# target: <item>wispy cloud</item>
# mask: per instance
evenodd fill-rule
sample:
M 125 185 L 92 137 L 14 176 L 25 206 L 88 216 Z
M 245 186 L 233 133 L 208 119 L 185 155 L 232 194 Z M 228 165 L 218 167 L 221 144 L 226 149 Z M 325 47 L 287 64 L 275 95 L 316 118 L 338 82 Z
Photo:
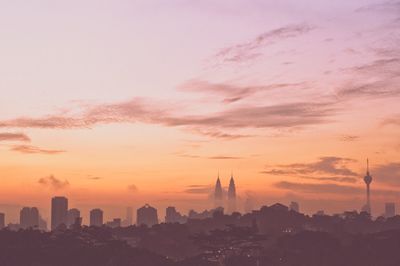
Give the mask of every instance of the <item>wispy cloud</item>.
M 314 28 L 309 25 L 305 24 L 299 24 L 295 25 L 290 25 L 274 29 L 263 33 L 257 36 L 253 39 L 247 42 L 242 43 L 226 47 L 217 52 L 215 56 L 215 60 L 218 64 L 232 62 L 238 63 L 254 59 L 262 55 L 261 49 L 267 46 L 275 43 L 275 42 L 297 37 L 305 34 L 309 32 L 314 29 Z
M 217 129 L 204 128 L 198 127 L 192 127 L 188 130 L 191 132 L 216 139 L 227 140 L 233 140 L 237 139 L 244 138 L 252 137 L 254 135 L 247 134 L 231 133 L 227 133 Z
M 325 183 L 321 184 L 317 183 L 302 183 L 282 181 L 275 184 L 277 188 L 285 189 L 305 193 L 324 193 L 341 194 L 345 194 L 360 193 L 364 192 L 364 189 L 360 187 L 341 185 L 330 183 Z
M 104 179 L 102 177 L 89 175 L 88 174 L 87 179 L 93 180 L 97 180 Z
M 286 190 L 297 192 L 315 194 L 335 194 L 345 196 L 364 195 L 365 191 L 364 187 L 351 186 L 347 185 L 342 185 L 331 183 L 303 183 L 282 181 L 275 183 L 275 187 Z M 400 196 L 400 191 L 392 190 L 375 189 L 374 191 L 375 195 L 384 196 Z
M 395 114 L 397 115 L 394 115 L 390 117 L 385 118 L 382 122 L 382 125 L 395 125 L 400 126 L 400 114 Z
M 301 176 L 302 179 L 316 180 L 319 181 L 332 181 L 342 183 L 358 183 L 356 182 L 360 180 L 354 177 L 344 177 L 340 176 L 328 177 L 317 177 L 305 176 Z
M 354 135 L 342 135 L 341 137 L 340 135 L 340 140 L 344 142 L 352 142 L 356 141 L 360 139 L 360 136 Z
M 376 176 L 376 182 L 384 183 L 392 185 L 400 186 L 400 162 L 394 162 L 386 164 L 380 165 L 379 165 L 370 170 L 373 176 Z
M 243 159 L 243 157 L 229 156 L 225 156 L 219 155 L 221 156 L 213 156 L 207 157 L 208 159 L 217 160 L 232 160 Z
M 232 129 L 255 128 L 286 128 L 297 127 L 320 124 L 330 122 L 330 117 L 337 112 L 337 108 L 333 102 L 322 102 L 318 103 L 302 102 L 273 105 L 263 106 L 242 106 L 228 109 L 224 111 L 206 114 L 197 115 L 183 114 L 180 108 L 172 109 L 166 108 L 167 105 L 158 105 L 147 102 L 141 99 L 134 99 L 127 102 L 89 106 L 79 114 L 74 116 L 62 116 L 58 115 L 35 118 L 24 117 L 4 121 L 0 121 L 0 127 L 27 128 L 49 128 L 56 129 L 79 128 L 89 128 L 99 124 L 120 123 L 135 123 L 137 122 L 163 125 L 169 127 L 185 127 L 191 130 L 196 131 L 200 134 L 216 138 L 228 138 L 232 139 L 247 136 L 245 135 L 232 133 Z M 38 151 L 38 149 L 29 149 L 29 147 L 21 147 L 16 150 Z M 229 133 L 225 132 L 229 129 Z
M 398 15 L 399 15 L 400 11 L 400 1 L 386 1 L 386 2 L 375 4 L 367 5 L 359 8 L 355 11 L 358 12 L 377 11 L 392 12 Z
M 398 84 L 400 83 L 400 57 L 396 58 L 384 59 L 378 59 L 368 64 L 351 68 L 345 71 L 351 74 L 354 81 L 354 77 L 359 77 L 357 82 L 353 81 L 349 82 L 337 91 L 337 95 L 341 98 L 353 98 L 362 96 L 367 97 L 383 97 L 400 96 L 400 88 Z
M 184 193 L 195 194 L 208 194 L 212 192 L 212 186 L 208 185 L 189 185 L 191 186 L 187 186 L 187 188 L 183 191 Z
M 130 184 L 132 185 L 128 185 L 127 188 L 130 192 L 138 192 L 138 187 L 134 184 Z
M 25 145 L 13 145 L 10 150 L 22 153 L 31 154 L 42 154 L 53 155 L 63 153 L 66 151 L 62 150 L 55 150 L 43 149 L 35 146 Z
M 185 91 L 202 93 L 215 96 L 223 97 L 223 103 L 231 103 L 236 102 L 251 96 L 260 92 L 265 92 L 278 89 L 289 88 L 297 88 L 301 87 L 305 85 L 305 83 L 280 83 L 264 85 L 256 86 L 240 86 L 227 83 L 211 83 L 207 81 L 201 80 L 190 80 L 181 85 L 181 89 Z
M 300 102 L 298 103 L 293 103 L 268 106 L 254 106 L 240 107 L 217 113 L 206 115 L 196 115 L 171 118 L 167 119 L 164 123 L 170 126 L 197 126 L 229 128 L 284 128 L 311 125 L 325 123 L 329 122 L 328 117 L 338 109 L 329 103 L 310 103 Z
M 29 137 L 26 134 L 22 133 L 0 133 L 0 141 L 16 141 L 29 142 L 31 141 Z
M 190 154 L 178 152 L 179 153 L 175 153 L 176 155 L 180 157 L 197 159 L 200 158 L 204 159 L 217 160 L 233 160 L 244 159 L 244 157 L 234 156 L 221 155 L 209 156 L 204 156 L 192 154 Z
M 69 186 L 69 182 L 66 180 L 63 181 L 58 179 L 52 175 L 49 175 L 51 176 L 40 178 L 38 181 L 38 183 L 44 186 L 50 187 L 51 188 L 57 190 L 65 188 Z
M 317 162 L 307 163 L 300 163 L 284 165 L 280 165 L 275 168 L 263 171 L 262 173 L 274 175 L 291 175 L 295 176 L 299 175 L 320 174 L 326 174 L 344 176 L 357 176 L 357 174 L 348 167 L 348 163 L 356 161 L 352 159 L 331 156 L 329 157 L 321 157 Z

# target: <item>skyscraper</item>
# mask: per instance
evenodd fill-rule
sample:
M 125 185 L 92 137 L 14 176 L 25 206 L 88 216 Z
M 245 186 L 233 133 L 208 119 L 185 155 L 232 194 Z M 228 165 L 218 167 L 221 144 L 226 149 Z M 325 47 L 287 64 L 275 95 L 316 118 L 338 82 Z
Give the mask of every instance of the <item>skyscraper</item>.
M 369 168 L 369 161 L 367 158 L 367 170 L 365 178 L 364 176 L 364 181 L 366 185 L 366 203 L 362 210 L 370 214 L 371 214 L 370 194 L 370 185 L 372 181 L 372 176 L 370 175 Z
M 20 214 L 20 227 L 23 229 L 34 228 L 38 228 L 39 226 L 39 212 L 37 208 L 35 207 L 29 208 L 31 207 L 25 207 L 21 209 Z
M 68 203 L 68 199 L 65 197 L 53 197 L 52 199 L 51 212 L 51 230 L 55 230 L 58 226 L 63 225 L 61 224 L 67 225 L 67 221 Z
M 69 210 L 68 209 L 67 216 L 67 226 L 70 227 L 78 222 L 79 222 L 80 215 L 80 211 L 78 209 L 74 208 Z
M 4 228 L 5 226 L 5 214 L 4 213 L 0 213 L 0 230 Z
M 90 212 L 90 226 L 97 226 L 99 227 L 103 225 L 103 211 L 100 209 L 92 209 Z
M 228 213 L 231 213 L 236 211 L 236 189 L 234 180 L 233 175 L 232 173 L 231 176 L 231 177 L 228 190 Z
M 181 215 L 181 213 L 176 210 L 175 207 L 170 206 L 166 208 L 165 224 L 166 223 L 185 223 L 187 220 L 187 216 Z
M 395 203 L 391 202 L 387 203 L 385 203 L 385 217 L 388 218 L 392 217 L 396 215 L 395 212 Z
M 216 182 L 214 196 L 214 201 L 215 207 L 220 207 L 222 206 L 223 194 L 222 186 L 220 181 L 219 174 L 218 172 L 218 177 Z
M 137 210 L 137 224 L 138 226 L 142 225 L 146 225 L 150 227 L 156 224 L 158 224 L 158 220 L 157 209 L 156 209 L 152 207 L 148 204 L 144 204 L 146 205 L 142 207 Z

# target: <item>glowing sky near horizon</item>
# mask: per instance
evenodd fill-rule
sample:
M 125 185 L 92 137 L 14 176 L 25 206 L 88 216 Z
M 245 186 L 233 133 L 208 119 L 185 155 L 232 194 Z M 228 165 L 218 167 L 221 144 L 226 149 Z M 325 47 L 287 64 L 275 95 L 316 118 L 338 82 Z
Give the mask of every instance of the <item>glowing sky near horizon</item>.
M 351 209 L 360 209 L 365 200 L 363 180 L 366 156 L 371 159 L 372 185 L 372 207 L 374 215 L 382 214 L 384 202 L 393 201 L 397 203 L 400 195 L 400 2 L 375 0 L 333 1 L 290 0 L 280 1 L 89 1 L 0 1 L 0 211 L 8 214 L 7 221 L 17 221 L 20 206 L 39 206 L 44 217 L 48 217 L 50 198 L 55 195 L 66 195 L 70 200 L 70 206 L 80 208 L 86 219 L 89 208 L 100 207 L 105 209 L 107 219 L 124 215 L 125 206 L 138 207 L 148 202 L 161 210 L 172 204 L 185 213 L 190 207 L 199 210 L 213 206 L 209 199 L 218 171 L 225 187 L 233 171 L 242 203 L 248 198 L 253 199 L 256 206 L 280 201 L 286 204 L 293 200 L 298 201 L 303 211 L 311 213 L 323 208 L 330 213 Z

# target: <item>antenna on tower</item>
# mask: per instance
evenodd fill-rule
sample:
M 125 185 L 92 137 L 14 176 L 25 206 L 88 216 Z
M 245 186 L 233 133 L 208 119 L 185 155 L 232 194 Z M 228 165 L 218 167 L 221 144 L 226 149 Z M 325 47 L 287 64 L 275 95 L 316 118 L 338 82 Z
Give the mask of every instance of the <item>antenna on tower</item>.
M 369 158 L 367 158 L 367 173 L 369 176 Z

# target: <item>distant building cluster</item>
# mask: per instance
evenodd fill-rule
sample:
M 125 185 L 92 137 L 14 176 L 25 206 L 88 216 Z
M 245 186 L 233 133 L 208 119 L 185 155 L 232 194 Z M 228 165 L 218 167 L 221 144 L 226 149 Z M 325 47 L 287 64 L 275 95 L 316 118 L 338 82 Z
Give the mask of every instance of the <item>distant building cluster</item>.
M 214 196 L 214 201 L 215 207 L 222 207 L 227 206 L 227 209 L 228 213 L 232 213 L 237 211 L 236 200 L 236 187 L 234 179 L 233 174 L 231 174 L 227 195 L 227 200 L 225 201 L 224 193 L 220 179 L 219 174 L 218 175 L 217 180 L 215 185 Z
M 236 186 L 233 174 L 231 174 L 228 190 L 224 190 L 218 173 L 213 195 L 214 209 L 197 212 L 194 210 L 190 210 L 187 215 L 183 215 L 172 206 L 166 207 L 165 223 L 176 223 L 183 224 L 191 220 L 207 219 L 219 214 L 223 214 L 226 208 L 228 215 L 237 212 L 237 201 Z M 51 230 L 79 227 L 83 224 L 80 210 L 73 208 L 69 209 L 67 197 L 57 196 L 52 198 L 51 203 Z M 6 218 L 4 213 L 0 213 L 0 230 L 6 227 L 11 230 L 28 229 L 37 229 L 47 231 L 47 224 L 40 214 L 38 208 L 34 207 L 23 207 L 20 211 L 20 218 L 19 223 L 8 223 L 6 226 Z M 90 210 L 89 217 L 89 225 L 98 227 L 105 226 L 112 228 L 132 226 L 133 222 L 133 211 L 132 207 L 128 207 L 126 211 L 126 219 L 115 218 L 110 221 L 104 222 L 104 211 L 98 208 Z M 152 227 L 160 222 L 158 216 L 157 209 L 147 204 L 137 210 L 136 221 L 137 226 L 145 226 Z M 367 159 L 367 168 L 364 180 L 366 187 L 366 202 L 360 211 L 371 214 L 370 184 L 372 183 L 372 177 L 369 170 L 369 162 Z M 385 205 L 385 211 L 382 217 L 389 218 L 396 216 L 395 202 L 387 202 Z M 246 213 L 250 213 L 254 208 L 254 202 L 249 198 L 247 198 L 244 205 Z M 287 209 L 294 212 L 300 213 L 300 206 L 298 202 L 292 201 Z M 324 210 L 320 210 L 313 215 L 318 216 L 325 216 Z

